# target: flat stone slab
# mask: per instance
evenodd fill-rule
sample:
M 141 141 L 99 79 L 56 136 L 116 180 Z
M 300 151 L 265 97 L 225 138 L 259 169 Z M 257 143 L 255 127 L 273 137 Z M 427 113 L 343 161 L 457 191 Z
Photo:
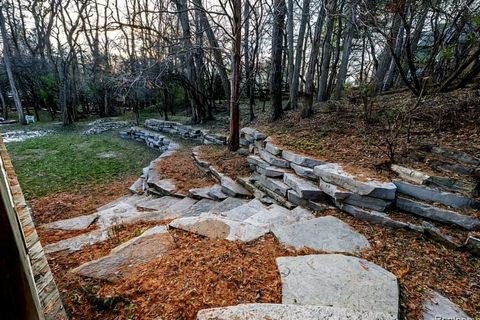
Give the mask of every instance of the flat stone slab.
M 198 200 L 196 200 L 192 198 L 186 197 L 170 206 L 166 209 L 163 211 L 165 212 L 170 216 L 168 217 L 174 218 L 183 216 L 193 205 L 197 203 Z
M 287 197 L 287 191 L 291 188 L 281 180 L 267 177 L 263 176 L 259 176 L 258 183 L 265 188 L 285 198 Z
M 265 207 L 262 202 L 257 199 L 254 199 L 245 204 L 234 208 L 226 212 L 220 213 L 221 218 L 225 218 L 230 220 L 239 221 L 243 221 L 249 218 L 259 212 L 263 210 Z M 215 211 L 213 208 L 212 212 L 215 213 Z
M 221 185 L 217 185 L 219 184 L 213 186 L 209 189 L 208 194 L 212 199 L 220 201 L 227 199 L 229 196 L 220 190 L 222 190 L 222 189 Z
M 163 197 L 157 198 L 140 202 L 136 205 L 138 209 L 139 208 L 146 210 L 150 210 L 161 211 L 166 209 L 181 200 L 180 198 L 169 196 L 165 196 Z
M 425 320 L 453 319 L 472 320 L 459 306 L 455 304 L 451 301 L 437 292 L 433 291 L 428 291 L 425 297 L 425 300 L 423 304 L 423 310 L 422 319 Z
M 166 226 L 158 226 L 150 229 L 144 232 L 141 236 L 134 238 L 115 248 L 108 255 L 96 260 L 88 262 L 72 270 L 72 272 L 76 273 L 82 276 L 114 282 L 122 279 L 129 274 L 135 272 L 138 266 L 149 262 L 156 258 L 166 255 L 173 244 L 173 239 L 168 232 Z
M 345 308 L 351 310 L 363 312 L 377 312 L 384 313 L 394 319 L 398 319 L 399 297 L 399 290 L 397 280 L 393 274 L 373 263 L 356 257 L 337 254 L 324 254 L 320 255 L 310 255 L 294 257 L 280 257 L 276 259 L 282 281 L 282 304 L 289 304 L 329 306 L 336 308 Z
M 267 162 L 263 160 L 258 156 L 254 155 L 249 155 L 247 158 L 248 163 L 264 169 L 271 165 Z
M 317 175 L 315 175 L 312 168 L 310 168 L 298 165 L 294 163 L 290 163 L 290 167 L 294 170 L 296 174 L 302 177 L 309 179 L 313 181 L 318 181 L 319 179 Z
M 219 213 L 228 211 L 232 209 L 240 206 L 245 204 L 249 202 L 249 201 L 250 200 L 237 198 L 229 197 L 219 203 L 218 203 L 209 211 Z
M 265 150 L 273 155 L 277 156 L 281 156 L 282 150 L 282 149 L 276 146 L 272 143 L 267 141 L 265 145 Z
M 115 206 L 108 209 L 102 211 L 98 211 L 97 213 L 99 217 L 96 224 L 100 229 L 105 229 L 113 225 L 120 224 L 130 219 L 137 217 L 141 213 L 135 206 L 128 204 L 124 203 L 120 203 Z
M 283 150 L 282 153 L 282 158 L 290 162 L 292 162 L 298 165 L 310 168 L 314 168 L 316 166 L 324 164 L 326 162 L 315 159 L 314 159 L 291 152 L 292 151 Z
M 245 220 L 244 222 L 257 226 L 266 227 L 270 230 L 276 226 L 288 225 L 309 218 L 308 215 L 301 211 L 297 211 L 293 212 L 281 206 L 274 204 L 272 204 Z
M 42 225 L 43 228 L 47 229 L 68 230 L 66 231 L 78 230 L 82 230 L 86 229 L 91 225 L 95 223 L 99 216 L 99 215 L 94 213 L 89 215 L 84 215 L 68 219 L 60 220 L 45 224 Z
M 396 173 L 400 178 L 419 184 L 424 184 L 430 177 L 430 176 L 423 172 L 416 170 L 393 164 L 391 167 L 392 171 Z
M 139 178 L 130 186 L 129 190 L 134 194 L 138 194 L 140 195 L 144 193 L 144 185 L 145 179 L 143 178 Z
M 221 187 L 218 185 L 214 185 L 216 186 L 212 186 L 200 188 L 194 188 L 189 190 L 189 196 L 195 199 L 209 199 L 214 200 L 214 198 L 208 193 L 210 192 L 212 188 L 219 186 L 221 191 Z
M 402 197 L 397 197 L 396 204 L 397 208 L 404 211 L 426 218 L 436 221 L 444 223 L 451 224 L 458 226 L 467 230 L 476 230 L 480 229 L 480 220 L 469 216 L 463 215 L 453 211 L 440 208 L 423 203 L 412 200 Z
M 344 222 L 332 216 L 327 216 L 298 222 L 284 226 L 276 226 L 272 229 L 274 234 L 282 244 L 293 247 L 297 249 L 308 248 L 321 251 L 332 252 L 355 253 L 369 247 L 369 242 L 363 235 L 353 230 Z
M 262 159 L 267 162 L 271 165 L 283 168 L 289 168 L 290 166 L 289 162 L 286 160 L 273 155 L 270 153 L 264 150 L 259 149 L 258 151 L 261 159 Z
M 370 180 L 368 181 L 361 181 L 346 172 L 337 164 L 325 164 L 314 167 L 314 173 L 326 182 L 336 185 L 358 194 L 378 198 L 389 200 L 395 199 L 396 187 L 392 182 L 382 182 Z
M 223 175 L 220 182 L 221 184 L 221 191 L 226 194 L 233 197 L 250 197 L 251 195 L 249 191 L 244 188 L 238 183 L 229 177 L 224 175 Z
M 243 222 L 235 221 L 217 217 L 205 216 L 198 217 L 187 217 L 176 219 L 168 225 L 173 228 L 180 229 L 191 232 L 214 239 L 225 239 L 231 241 L 249 242 L 257 239 L 267 233 L 268 229 L 266 228 L 255 226 Z
M 95 230 L 90 232 L 76 236 L 71 238 L 65 239 L 55 243 L 44 246 L 44 251 L 47 253 L 52 253 L 61 251 L 72 252 L 78 251 L 86 246 L 90 245 L 104 241 L 108 239 L 108 230 Z
M 283 182 L 294 190 L 295 190 L 298 195 L 302 198 L 308 200 L 321 200 L 324 196 L 324 192 L 312 182 L 300 177 L 295 174 L 286 173 L 283 177 Z
M 194 204 L 188 209 L 183 212 L 183 216 L 199 216 L 201 213 L 210 211 L 213 208 L 218 204 L 218 202 L 214 200 L 208 199 L 204 199 L 200 200 Z
M 344 308 L 337 308 L 326 306 L 314 306 L 287 304 L 256 304 L 242 304 L 234 306 L 219 308 L 205 309 L 198 312 L 197 316 L 197 320 L 347 320 L 394 320 L 395 318 L 390 315 L 381 312 L 361 311 L 356 311 Z
M 171 179 L 164 179 L 151 181 L 149 178 L 148 183 L 148 184 L 160 192 L 166 195 L 169 195 L 175 192 L 176 188 L 174 181 Z

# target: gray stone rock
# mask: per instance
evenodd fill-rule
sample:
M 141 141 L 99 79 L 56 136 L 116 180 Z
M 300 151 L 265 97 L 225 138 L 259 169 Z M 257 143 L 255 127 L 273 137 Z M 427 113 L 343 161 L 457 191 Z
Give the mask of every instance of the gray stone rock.
M 247 219 L 243 222 L 254 225 L 269 228 L 269 230 L 277 226 L 281 226 L 291 224 L 296 222 L 315 218 L 312 213 L 304 208 L 290 210 L 275 204 L 273 204 L 266 208 L 265 208 Z
M 376 312 L 385 313 L 393 319 L 398 319 L 399 297 L 399 290 L 397 280 L 393 274 L 373 263 L 356 257 L 337 254 L 324 254 L 322 255 L 312 255 L 293 257 L 283 257 L 277 258 L 277 263 L 282 279 L 282 304 L 291 304 L 330 306 L 337 308 L 345 308 L 351 310 L 363 312 Z
M 298 222 L 284 226 L 275 226 L 272 231 L 281 243 L 298 249 L 305 248 L 309 248 L 322 251 L 332 252 L 354 253 L 369 247 L 369 242 L 364 236 L 354 231 L 344 222 L 332 216 L 326 216 Z
M 183 212 L 183 216 L 199 216 L 201 213 L 210 211 L 213 208 L 218 204 L 218 202 L 214 200 L 208 199 L 202 199 Z
M 320 181 L 319 186 L 322 191 L 337 201 L 342 201 L 351 195 L 352 193 L 343 188 L 342 188 L 330 183 L 328 183 L 320 179 Z
M 302 198 L 308 200 L 318 200 L 323 199 L 325 193 L 313 183 L 305 179 L 300 177 L 295 174 L 285 173 L 283 177 L 284 183 L 293 189 Z
M 363 196 L 353 193 L 343 200 L 344 203 L 359 207 L 373 210 L 378 211 L 384 211 L 392 205 L 392 201 L 386 201 L 382 199 L 367 196 Z
M 452 302 L 448 299 L 437 292 L 433 291 L 428 291 L 425 297 L 423 305 L 423 310 L 422 319 L 425 320 L 453 319 L 472 320 L 460 307 Z
M 290 166 L 288 161 L 281 158 L 275 156 L 268 152 L 264 150 L 259 149 L 258 152 L 260 156 L 260 158 L 272 165 L 283 168 L 289 168 L 289 166 Z
M 223 175 L 221 179 L 220 183 L 222 187 L 221 191 L 226 194 L 233 197 L 251 197 L 251 195 L 249 191 L 244 188 L 238 183 L 234 181 L 234 180 L 227 176 Z
M 143 201 L 136 204 L 137 208 L 139 208 L 145 210 L 158 211 L 162 211 L 182 200 L 180 198 L 169 196 L 164 196 L 160 198 L 156 198 L 149 200 Z
M 294 170 L 296 174 L 302 177 L 309 179 L 313 181 L 317 181 L 319 180 L 318 176 L 313 173 L 313 169 L 306 167 L 301 166 L 294 163 L 290 163 L 290 167 Z
M 313 215 L 312 211 L 301 207 L 300 206 L 290 210 L 290 215 L 294 216 L 297 222 L 298 221 L 313 219 L 315 218 L 315 215 Z
M 247 158 L 248 163 L 252 164 L 258 167 L 265 169 L 270 166 L 270 164 L 263 160 L 258 156 L 254 155 L 249 155 Z
M 132 239 L 112 250 L 110 254 L 99 259 L 88 262 L 72 270 L 72 272 L 76 273 L 82 276 L 114 282 L 122 279 L 137 270 L 138 266 L 149 262 L 161 256 L 166 255 L 173 245 L 173 239 L 169 234 L 165 226 L 160 226 L 149 229 L 140 236 Z
M 467 208 L 480 209 L 480 201 L 464 197 L 456 194 L 415 185 L 400 181 L 396 181 L 394 182 L 397 187 L 397 191 L 404 194 L 421 200 L 441 203 L 450 206 L 457 208 Z
M 164 195 L 170 195 L 175 192 L 176 189 L 174 181 L 171 179 L 151 179 L 149 174 L 149 178 L 147 179 L 147 183 L 149 186 L 154 188 Z
M 472 235 L 469 235 L 465 243 L 465 248 L 470 252 L 475 255 L 480 257 L 480 237 Z
M 288 209 L 292 209 L 296 207 L 296 205 L 287 200 L 285 197 L 265 187 L 257 180 L 254 183 L 255 186 L 263 192 L 264 192 L 266 196 L 272 199 L 278 204 L 282 205 Z
M 241 305 L 219 308 L 205 309 L 198 312 L 197 316 L 197 320 L 347 320 L 394 320 L 395 318 L 390 315 L 381 312 L 361 311 L 357 311 L 344 308 L 336 308 L 328 306 L 304 306 L 292 304 L 239 304 Z
M 281 156 L 282 151 L 283 150 L 277 147 L 272 143 L 271 142 L 267 142 L 265 145 L 265 150 L 275 156 Z
M 476 166 L 480 166 L 480 159 L 466 153 L 457 151 L 453 151 L 447 150 L 443 148 L 433 146 L 435 147 L 431 147 L 430 151 L 435 154 L 439 155 L 445 158 L 457 161 Z
M 325 162 L 297 154 L 294 153 L 286 150 L 283 150 L 282 154 L 282 158 L 290 162 L 292 162 L 298 165 L 310 168 L 314 168 L 316 166 L 320 165 L 325 164 Z
M 292 189 L 282 181 L 277 179 L 260 176 L 257 182 L 265 188 L 285 198 L 286 198 L 287 194 L 287 190 Z
M 140 195 L 144 193 L 144 187 L 145 179 L 143 178 L 138 178 L 130 187 L 129 189 L 131 193 Z
M 386 214 L 382 212 L 364 210 L 360 208 L 350 205 L 345 204 L 337 203 L 337 206 L 343 211 L 353 216 L 358 219 L 391 228 L 396 228 L 412 230 L 423 233 L 423 228 L 419 226 L 395 220 L 391 218 Z
M 105 229 L 111 227 L 109 226 L 120 224 L 141 214 L 141 212 L 133 205 L 124 203 L 120 203 L 113 207 L 97 212 L 99 217 L 96 224 L 100 229 Z
M 356 179 L 351 175 L 347 173 L 337 164 L 326 164 L 317 166 L 314 169 L 314 173 L 320 177 L 324 181 L 344 188 L 355 193 L 362 195 L 389 200 L 395 199 L 396 187 L 393 183 L 387 182 L 382 182 L 370 180 L 371 181 L 361 181 Z
M 285 175 L 283 174 L 290 172 L 285 169 L 273 166 L 269 166 L 265 168 L 264 176 L 265 175 L 266 177 L 277 178 L 281 178 Z
M 214 239 L 225 239 L 231 241 L 236 241 L 249 242 L 257 239 L 267 233 L 269 229 L 256 226 L 242 222 L 225 219 L 219 217 L 207 216 L 201 216 L 199 217 L 186 217 L 173 220 L 169 225 L 170 227 L 187 231 Z
M 49 229 L 68 230 L 66 231 L 77 230 L 82 230 L 86 229 L 93 224 L 98 220 L 98 214 L 91 214 L 89 215 L 85 215 L 72 218 L 68 219 L 60 220 L 45 224 L 42 225 L 42 228 Z
M 209 211 L 216 212 L 225 212 L 245 204 L 249 202 L 249 200 L 236 198 L 230 197 L 228 197 L 228 198 L 219 203 Z
M 326 203 L 309 200 L 306 200 L 300 197 L 300 195 L 293 190 L 291 188 L 287 193 L 287 197 L 288 201 L 298 206 L 300 206 L 308 208 L 314 211 L 319 212 L 323 211 L 329 208 L 330 206 Z
M 163 211 L 168 215 L 169 218 L 174 218 L 183 216 L 193 205 L 197 203 L 198 200 L 186 197 L 170 206 Z
M 265 207 L 258 199 L 254 199 L 245 204 L 234 208 L 228 211 L 221 213 L 221 217 L 231 220 L 238 221 L 243 221 L 254 215 L 265 208 Z
M 458 226 L 467 230 L 475 230 L 480 229 L 480 220 L 469 216 L 463 215 L 453 211 L 443 209 L 419 202 L 402 197 L 397 197 L 396 204 L 397 208 L 404 211 L 426 218 L 436 221 L 444 223 L 451 224 Z
M 61 251 L 72 252 L 78 251 L 87 246 L 104 241 L 108 239 L 108 230 L 95 230 L 90 232 L 86 233 L 54 243 L 44 246 L 44 251 L 47 253 L 52 253 Z
M 454 239 L 443 232 L 441 230 L 430 223 L 423 221 L 422 226 L 424 230 L 425 235 L 434 240 L 441 243 L 447 247 L 452 249 L 456 249 L 460 247 L 460 243 L 459 245 Z
M 427 185 L 432 186 L 443 189 L 449 191 L 462 193 L 467 195 L 476 197 L 479 193 L 479 185 L 477 182 L 462 180 L 446 177 L 431 176 L 425 183 Z
M 211 198 L 215 200 L 220 201 L 224 200 L 228 198 L 228 195 L 224 193 L 220 190 L 223 188 L 219 185 L 214 185 L 209 189 L 208 194 Z
M 213 187 L 209 186 L 210 187 L 196 188 L 190 189 L 188 193 L 189 193 L 189 196 L 195 199 L 209 199 L 213 200 L 214 199 L 209 193 Z M 216 185 L 214 186 L 218 186 L 220 191 L 221 191 L 221 186 Z

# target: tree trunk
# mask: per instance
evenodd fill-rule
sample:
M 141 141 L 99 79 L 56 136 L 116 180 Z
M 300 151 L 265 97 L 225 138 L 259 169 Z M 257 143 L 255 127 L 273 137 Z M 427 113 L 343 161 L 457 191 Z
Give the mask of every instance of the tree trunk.
M 271 74 L 270 85 L 272 108 L 272 113 L 271 117 L 273 121 L 278 119 L 283 115 L 282 100 L 282 60 L 283 38 L 285 14 L 286 9 L 285 0 L 273 0 L 273 28 L 272 35 Z
M 352 42 L 354 30 L 354 8 L 350 8 L 351 12 L 348 23 L 348 28 L 346 38 L 344 41 L 344 43 L 342 55 L 342 59 L 336 83 L 334 95 L 334 100 L 340 100 L 343 89 L 344 84 L 346 80 L 349 59 L 352 48 Z
M 5 101 L 4 97 L 3 92 L 0 87 L 0 100 L 2 108 L 2 111 L 3 119 L 6 120 L 8 119 L 8 108 Z
M 241 62 L 241 45 L 242 37 L 241 33 L 242 27 L 241 12 L 242 0 L 232 0 L 233 8 L 233 39 L 234 37 L 232 60 L 231 88 L 230 109 L 230 124 L 229 147 L 230 151 L 235 151 L 239 148 L 240 114 L 239 108 L 240 100 L 240 84 Z
M 289 87 L 292 85 L 292 81 L 294 72 L 294 24 L 293 20 L 294 14 L 294 7 L 293 0 L 287 0 L 287 30 L 288 64 L 288 78 L 287 82 Z
M 250 9 L 251 9 L 250 5 L 249 0 L 245 0 L 244 7 L 244 54 L 245 76 L 245 87 L 246 95 L 250 98 L 252 84 L 253 78 L 252 80 L 253 70 L 254 66 L 250 58 L 250 45 L 249 41 L 250 17 Z M 255 117 L 253 108 L 253 104 L 249 103 L 249 117 L 250 121 L 253 121 Z
M 297 39 L 295 59 L 293 76 L 291 80 L 290 87 L 290 97 L 289 102 L 290 108 L 294 109 L 297 107 L 298 99 L 299 77 L 300 79 L 301 64 L 303 56 L 303 42 L 304 40 L 307 21 L 310 16 L 309 9 L 310 11 L 310 0 L 304 0 L 302 10 L 302 17 L 300 25 L 298 39 Z
M 334 15 L 333 15 L 336 5 L 336 0 L 333 0 L 331 4 L 328 9 L 327 24 L 324 43 L 322 53 L 322 60 L 320 76 L 318 92 L 318 101 L 326 101 L 328 96 L 327 91 L 328 78 L 329 74 L 331 53 L 331 45 L 330 43 L 332 38 L 334 23 Z
M 0 6 L 0 30 L 2 37 L 3 43 L 3 47 L 4 61 L 11 90 L 13 99 L 15 104 L 17 115 L 19 122 L 24 125 L 26 122 L 23 111 L 21 100 L 18 93 L 15 82 L 11 66 L 9 42 L 3 14 L 3 6 Z
M 316 21 L 311 53 L 309 59 L 308 70 L 307 68 L 306 77 L 305 93 L 304 104 L 302 110 L 302 117 L 306 117 L 310 116 L 313 112 L 313 107 L 314 79 L 316 67 L 317 67 L 319 51 L 320 51 L 321 39 L 323 24 L 325 17 L 325 8 L 322 2 L 321 8 Z

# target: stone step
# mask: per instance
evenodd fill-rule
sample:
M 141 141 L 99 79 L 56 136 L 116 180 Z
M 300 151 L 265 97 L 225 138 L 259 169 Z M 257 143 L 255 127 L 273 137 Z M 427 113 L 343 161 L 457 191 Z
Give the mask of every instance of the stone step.
M 188 211 L 192 206 L 198 202 L 199 201 L 192 198 L 186 197 L 173 204 L 167 208 L 163 210 L 165 212 L 169 219 L 183 216 L 185 212 L 189 212 Z
M 222 192 L 221 191 L 221 186 L 217 184 L 214 184 L 216 185 L 200 188 L 194 188 L 189 190 L 189 196 L 195 199 L 204 199 L 218 200 L 218 197 L 222 197 L 221 201 L 222 200 L 226 199 L 227 195 Z
M 260 156 L 261 160 L 262 159 L 271 165 L 283 168 L 289 168 L 290 166 L 288 161 L 286 160 L 273 155 L 265 150 L 259 149 L 258 152 Z
M 221 188 L 222 186 L 221 191 L 226 194 L 233 197 L 239 197 L 246 198 L 251 197 L 251 196 L 250 192 L 243 187 L 237 182 L 228 176 L 222 175 L 220 180 Z
M 273 166 L 267 166 L 265 169 L 260 167 L 256 167 L 256 172 L 267 177 L 276 178 L 282 179 L 285 173 L 288 173 L 287 169 L 277 167 Z
M 322 251 L 331 252 L 354 253 L 358 252 L 369 247 L 369 242 L 364 236 L 354 231 L 344 222 L 332 216 L 326 216 L 313 219 L 305 220 L 283 226 L 276 225 L 273 229 L 274 234 L 282 244 L 293 247 L 296 249 L 309 248 Z
M 283 177 L 283 182 L 295 191 L 302 199 L 309 200 L 320 200 L 324 199 L 324 192 L 318 187 L 310 181 L 300 177 L 295 174 L 286 173 Z
M 383 312 L 361 311 L 343 308 L 339 308 L 327 306 L 316 306 L 289 304 L 267 304 L 254 303 L 250 304 L 242 304 L 234 306 L 206 309 L 199 311 L 196 320 L 265 320 L 269 319 L 274 320 L 367 320 L 394 320 L 395 318 Z
M 173 179 L 156 179 L 149 177 L 147 180 L 147 184 L 151 187 L 160 192 L 161 194 L 166 195 L 171 195 L 175 192 L 176 188 L 175 183 Z
M 363 181 L 364 180 L 359 180 L 347 173 L 337 164 L 326 164 L 324 165 L 316 166 L 314 169 L 314 173 L 320 177 L 324 181 L 341 187 L 358 194 L 387 200 L 391 200 L 395 199 L 396 187 L 392 182 L 383 182 L 371 180 Z
M 209 199 L 202 199 L 183 212 L 183 216 L 198 216 L 202 213 L 210 211 L 213 208 L 218 204 L 218 201 L 213 200 Z
M 315 159 L 297 154 L 290 151 L 284 150 L 283 149 L 281 157 L 290 162 L 295 164 L 313 169 L 316 166 L 325 164 L 326 162 Z
M 267 177 L 263 176 L 259 176 L 257 181 L 260 185 L 269 190 L 285 198 L 287 197 L 287 191 L 291 188 L 281 180 Z
M 376 312 L 386 314 L 387 319 L 398 319 L 399 301 L 399 290 L 397 280 L 393 274 L 373 263 L 356 257 L 337 254 L 323 254 L 292 257 L 280 257 L 276 259 L 282 282 L 282 304 L 329 306 L 336 308 L 343 308 L 363 312 Z
M 269 141 L 267 141 L 265 145 L 265 150 L 275 156 L 281 156 L 282 150 L 282 149 L 276 146 L 271 142 Z M 268 140 L 268 138 L 266 139 Z
M 86 277 L 104 280 L 111 282 L 120 281 L 137 270 L 138 266 L 149 262 L 159 257 L 167 254 L 173 245 L 173 239 L 168 232 L 166 226 L 157 226 L 146 231 L 141 235 L 128 241 L 113 249 L 110 254 L 99 259 L 87 262 L 71 271 L 77 274 Z
M 315 175 L 312 168 L 310 168 L 298 165 L 294 163 L 290 163 L 290 167 L 294 170 L 296 174 L 300 176 L 316 182 L 320 179 L 319 178 L 317 175 Z
M 419 184 L 424 184 L 430 177 L 430 176 L 423 172 L 416 170 L 397 165 L 393 164 L 391 167 L 391 170 L 396 173 L 399 177 L 408 181 L 413 182 Z
M 265 169 L 270 166 L 270 164 L 259 157 L 260 156 L 254 155 L 250 155 L 246 157 L 249 164 L 254 165 L 257 167 L 259 167 Z
M 421 186 L 412 184 L 406 182 L 400 181 L 394 181 L 398 192 L 415 198 L 421 200 L 441 203 L 445 205 L 457 208 L 470 208 L 480 210 L 480 201 L 455 194 Z
M 82 234 L 77 236 L 62 240 L 61 241 L 44 246 L 44 251 L 47 253 L 53 253 L 63 251 L 70 253 L 80 250 L 86 246 L 91 245 L 104 241 L 108 239 L 108 230 L 95 230 L 90 232 Z
M 448 150 L 441 147 L 435 146 L 434 146 L 430 148 L 430 152 L 441 156 L 447 159 L 453 160 L 467 164 L 476 166 L 480 166 L 480 159 L 473 156 L 469 154 L 463 152 L 455 151 Z
M 267 233 L 269 229 L 256 226 L 242 222 L 211 216 L 200 216 L 198 217 L 185 217 L 173 220 L 169 225 L 170 227 L 187 231 L 214 239 L 225 239 L 231 241 L 236 241 L 249 242 L 257 239 Z
M 273 204 L 268 207 L 258 212 L 244 221 L 245 222 L 257 226 L 266 227 L 270 230 L 277 226 L 288 225 L 300 221 L 314 218 L 313 214 L 307 210 L 302 208 L 290 210 L 275 204 Z
M 318 201 L 306 200 L 300 197 L 301 196 L 292 189 L 290 189 L 287 193 L 287 197 L 288 201 L 298 206 L 302 206 L 310 209 L 317 212 L 321 212 L 332 207 L 324 201 Z
M 327 194 L 332 198 L 334 202 L 350 204 L 358 207 L 365 208 L 378 211 L 385 211 L 388 207 L 392 205 L 392 201 L 387 201 L 379 198 L 375 198 L 367 196 L 363 196 L 349 191 L 333 184 L 328 183 L 320 179 L 320 189 Z
M 431 176 L 425 183 L 427 185 L 436 187 L 448 191 L 461 193 L 466 195 L 475 197 L 479 195 L 479 183 L 477 182 L 460 180 L 452 178 L 446 177 Z
M 213 212 L 218 213 L 225 212 L 245 204 L 249 202 L 249 201 L 250 200 L 237 198 L 229 197 L 228 198 L 216 204 L 210 211 Z
M 183 199 L 175 197 L 169 196 L 163 196 L 165 197 L 156 198 L 149 200 L 143 201 L 136 204 L 137 208 L 148 210 L 161 211 L 166 209 L 176 203 L 182 200 Z
M 266 207 L 258 199 L 254 199 L 245 204 L 234 208 L 228 211 L 223 212 L 218 215 L 214 208 L 209 212 L 205 215 L 211 216 L 213 214 L 223 218 L 235 221 L 243 221 L 254 215 Z
M 84 215 L 68 219 L 60 220 L 45 224 L 40 227 L 47 229 L 65 230 L 67 231 L 78 230 L 82 230 L 86 229 L 97 221 L 100 216 L 96 213 L 88 215 Z
M 424 203 L 419 202 L 403 197 L 397 197 L 396 203 L 396 207 L 401 210 L 414 214 L 421 217 L 440 222 L 455 225 L 467 230 L 476 230 L 480 229 L 480 220 L 469 216 L 463 215 L 453 211 L 440 208 Z

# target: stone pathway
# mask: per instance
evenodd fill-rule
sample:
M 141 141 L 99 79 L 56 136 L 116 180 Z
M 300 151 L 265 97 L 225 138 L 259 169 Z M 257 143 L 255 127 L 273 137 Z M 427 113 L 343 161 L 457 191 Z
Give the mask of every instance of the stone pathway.
M 313 210 L 325 208 L 324 200 L 326 196 L 341 202 L 340 207 L 353 215 L 369 215 L 387 225 L 397 223 L 381 212 L 363 210 L 357 207 L 383 211 L 395 197 L 396 184 L 371 181 L 358 181 L 338 167 L 291 153 L 280 150 L 268 142 L 258 155 L 249 156 L 249 161 L 260 173 L 250 181 L 243 179 L 238 182 L 210 168 L 219 181 L 216 185 L 202 188 L 190 189 L 187 196 L 176 193 L 175 181 L 157 176 L 154 169 L 165 156 L 174 156 L 175 143 L 167 142 L 170 149 L 144 169 L 142 177 L 130 188 L 132 195 L 122 197 L 91 214 L 50 223 L 42 227 L 54 230 L 85 230 L 95 227 L 92 231 L 44 247 L 47 253 L 62 251 L 73 252 L 92 244 L 107 240 L 109 236 L 109 229 L 118 224 L 133 224 L 142 221 L 159 222 L 157 226 L 115 248 L 107 255 L 79 266 L 71 271 L 81 276 L 117 282 L 135 271 L 138 266 L 160 257 L 168 256 L 173 244 L 169 229 L 179 229 L 214 239 L 247 242 L 254 241 L 271 232 L 284 246 L 296 249 L 308 248 L 323 253 L 303 256 L 279 257 L 276 261 L 282 284 L 282 304 L 248 304 L 203 310 L 198 313 L 198 320 L 217 319 L 306 319 L 399 319 L 399 284 L 393 274 L 372 262 L 352 256 L 370 247 L 369 241 L 343 221 L 332 216 L 315 217 Z M 438 314 L 447 317 L 463 315 L 462 311 L 442 296 L 434 292 L 425 302 L 424 320 Z M 245 137 L 254 140 L 262 136 L 254 130 L 246 130 Z M 134 131 L 134 135 L 149 143 L 152 137 Z M 459 225 L 468 228 L 470 221 L 454 220 Z M 451 198 L 450 202 L 462 203 L 463 199 Z M 163 139 L 155 138 L 158 147 Z M 416 228 L 405 224 L 397 227 Z M 320 176 L 320 183 L 312 183 L 316 179 Z M 155 126 L 161 126 L 161 122 L 155 122 Z

